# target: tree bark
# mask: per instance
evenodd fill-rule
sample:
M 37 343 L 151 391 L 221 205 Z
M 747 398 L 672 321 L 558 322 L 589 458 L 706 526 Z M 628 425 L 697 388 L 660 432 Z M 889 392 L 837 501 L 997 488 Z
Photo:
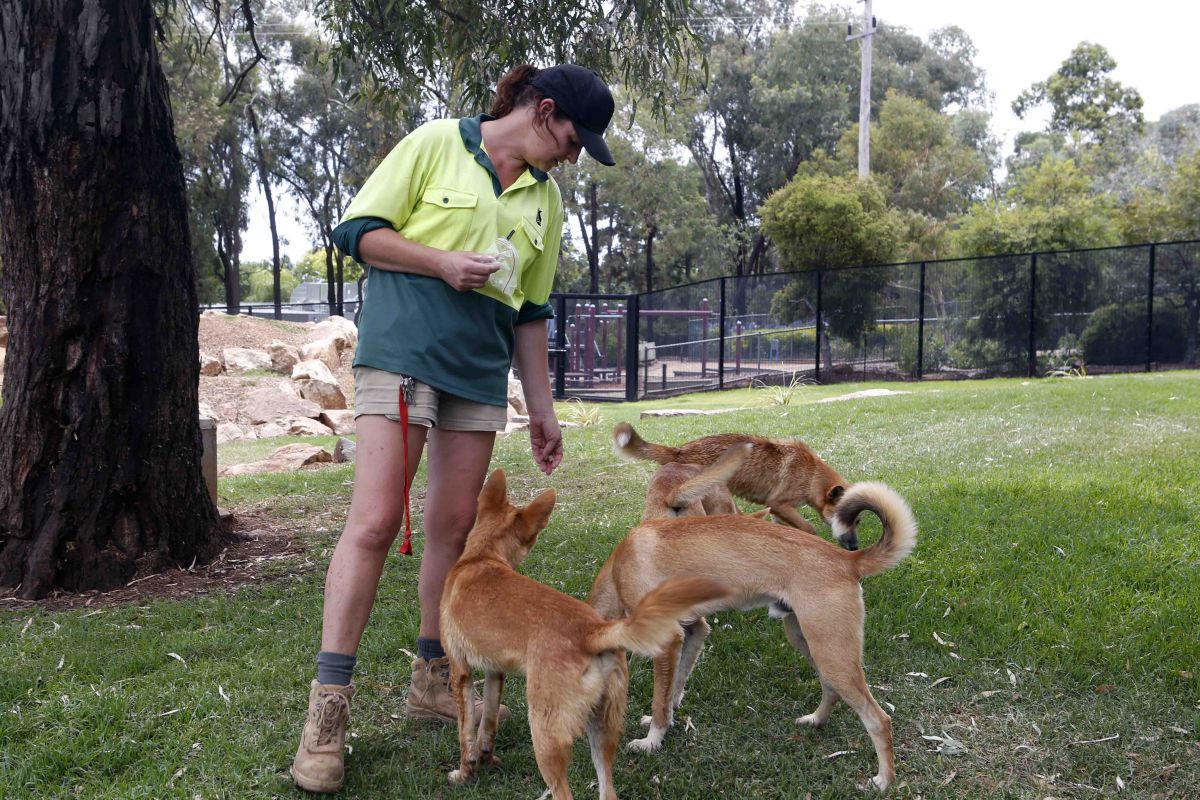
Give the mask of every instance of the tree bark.
M 9 310 L 10 339 L 0 419 L 0 586 L 18 587 L 21 598 L 38 598 L 53 590 L 109 589 L 125 584 L 136 574 L 205 559 L 216 552 L 223 536 L 202 476 L 198 413 L 198 314 L 194 264 L 191 259 L 183 177 L 164 81 L 153 38 L 155 26 L 150 0 L 23 0 L 0 3 L 0 216 L 4 298 Z

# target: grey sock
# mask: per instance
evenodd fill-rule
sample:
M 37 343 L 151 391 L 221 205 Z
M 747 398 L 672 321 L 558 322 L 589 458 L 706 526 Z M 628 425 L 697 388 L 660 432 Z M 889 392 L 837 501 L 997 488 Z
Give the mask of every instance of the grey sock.
M 424 660 L 431 660 L 445 657 L 445 652 L 442 646 L 440 639 L 430 639 L 419 637 L 417 641 L 417 651 L 418 657 Z
M 322 684 L 343 686 L 351 683 L 357 659 L 355 655 L 326 651 L 320 651 L 317 656 L 317 681 Z

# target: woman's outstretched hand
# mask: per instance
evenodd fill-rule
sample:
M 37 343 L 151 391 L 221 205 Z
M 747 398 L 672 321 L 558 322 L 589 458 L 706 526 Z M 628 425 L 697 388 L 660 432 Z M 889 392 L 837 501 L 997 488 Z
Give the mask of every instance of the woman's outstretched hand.
M 557 468 L 561 461 L 563 453 L 563 443 L 561 429 L 555 415 L 551 413 L 543 416 L 530 416 L 530 440 L 533 459 L 541 471 L 548 476 Z

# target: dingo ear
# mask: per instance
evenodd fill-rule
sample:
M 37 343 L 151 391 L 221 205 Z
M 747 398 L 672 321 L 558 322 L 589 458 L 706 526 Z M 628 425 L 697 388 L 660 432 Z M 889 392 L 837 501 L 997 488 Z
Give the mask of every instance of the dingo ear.
M 546 527 L 556 501 L 556 493 L 554 489 L 547 489 L 540 494 L 521 511 L 521 518 L 529 528 L 531 534 L 535 535 Z
M 828 492 L 826 498 L 826 502 L 831 505 L 836 505 L 837 503 L 845 493 L 847 487 L 840 485 L 838 485 L 831 488 Z
M 752 513 L 752 514 L 747 515 L 753 518 L 760 519 L 764 519 L 770 512 L 770 508 L 768 507 Z
M 489 477 L 485 483 L 479 497 L 479 508 L 489 508 L 501 506 L 507 501 L 506 477 L 504 471 L 498 467 Z

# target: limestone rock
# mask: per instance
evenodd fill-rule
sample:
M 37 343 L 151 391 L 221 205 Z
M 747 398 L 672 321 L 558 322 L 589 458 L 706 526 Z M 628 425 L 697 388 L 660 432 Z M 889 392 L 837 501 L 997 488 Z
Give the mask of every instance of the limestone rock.
M 697 416 L 704 416 L 727 413 L 740 410 L 736 408 L 728 408 L 724 409 L 713 409 L 709 410 L 691 409 L 664 409 L 643 411 L 639 414 L 641 418 L 662 417 Z
M 309 380 L 318 380 L 332 383 L 336 382 L 333 373 L 322 360 L 304 360 L 295 364 L 290 372 L 292 381 Z
M 198 405 L 198 416 L 202 419 L 218 420 L 221 419 L 208 403 L 201 401 Z
M 290 396 L 276 387 L 263 387 L 249 392 L 241 403 L 240 412 L 243 419 L 255 425 L 272 422 L 282 418 L 303 417 L 314 419 L 318 418 L 322 410 L 318 404 L 308 400 Z
M 279 423 L 284 426 L 288 435 L 297 436 L 327 436 L 334 433 L 329 427 L 316 420 L 305 417 L 296 417 L 288 420 L 283 420 Z
M 527 416 L 528 412 L 524 400 L 523 389 L 521 381 L 515 377 L 514 373 L 510 371 L 508 379 L 507 391 L 508 407 L 508 413 L 510 422 L 516 416 Z
M 329 338 L 325 338 L 315 341 L 310 341 L 300 347 L 300 356 L 302 360 L 310 360 L 317 359 L 323 362 L 331 371 L 338 371 L 341 361 L 340 352 L 334 340 Z
M 279 373 L 288 374 L 300 360 L 300 356 L 298 348 L 280 341 L 276 340 L 268 344 L 266 351 L 271 359 L 271 369 Z
M 225 370 L 221 360 L 207 353 L 202 352 L 199 354 L 200 374 L 203 376 L 215 376 L 219 375 Z
M 310 342 L 315 342 L 325 339 L 333 340 L 339 352 L 354 348 L 358 339 L 358 329 L 354 324 L 345 318 L 337 315 L 332 315 L 315 324 L 306 339 Z
M 265 350 L 255 350 L 243 348 L 225 348 L 222 353 L 227 373 L 245 373 L 254 370 L 270 370 L 272 366 L 271 356 Z
M 356 458 L 356 443 L 344 438 L 339 438 L 336 443 L 333 453 L 333 461 L 336 463 L 354 463 Z
M 288 435 L 288 430 L 280 421 L 273 421 L 268 423 L 257 425 L 251 428 L 247 438 L 253 438 L 262 439 L 280 437 Z
M 324 410 L 319 417 L 320 421 L 331 429 L 336 434 L 340 436 L 355 434 L 356 430 L 353 410 Z
M 284 446 L 276 450 L 266 459 L 260 461 L 224 467 L 219 472 L 220 477 L 228 477 L 273 472 L 293 471 L 313 464 L 332 463 L 332 454 L 319 446 L 301 443 Z
M 247 431 L 241 426 L 235 423 L 229 422 L 221 422 L 217 424 L 216 435 L 216 440 L 218 444 L 250 440 L 257 438 L 252 431 Z
M 322 409 L 331 410 L 347 409 L 347 403 L 344 393 L 337 383 L 315 380 L 301 380 L 295 382 L 302 398 L 317 403 Z

